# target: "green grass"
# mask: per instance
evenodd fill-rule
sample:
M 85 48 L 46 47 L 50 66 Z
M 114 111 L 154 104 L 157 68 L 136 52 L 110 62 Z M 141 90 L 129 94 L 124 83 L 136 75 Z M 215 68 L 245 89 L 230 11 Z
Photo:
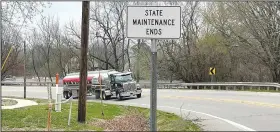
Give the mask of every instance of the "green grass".
M 47 119 L 48 111 L 48 106 L 46 105 L 41 105 L 37 106 L 34 106 L 22 108 L 11 110 L 3 110 L 2 115 L 2 124 L 3 126 L 7 126 L 9 128 L 20 128 L 29 127 L 42 128 L 46 128 Z M 54 106 L 51 114 L 52 122 L 52 128 L 54 129 L 75 130 L 92 130 L 90 129 L 97 130 L 102 130 L 102 129 L 94 127 L 94 126 L 79 124 L 76 120 L 77 120 L 77 103 L 73 103 L 72 110 L 72 114 L 71 127 L 68 127 L 67 122 L 68 120 L 69 104 L 63 104 L 62 107 L 62 111 L 60 112 L 55 112 L 54 110 Z M 87 106 L 87 119 L 85 120 L 89 121 L 94 118 L 102 118 L 101 112 L 99 108 L 100 108 L 100 104 L 98 103 L 88 103 Z M 109 119 L 113 118 L 113 117 L 121 114 L 121 110 L 119 106 L 113 105 L 104 105 L 104 111 L 105 115 L 104 117 L 105 119 Z
M 101 104 L 94 102 L 87 102 L 87 108 L 86 123 L 82 124 L 77 122 L 78 105 L 77 101 L 73 101 L 71 119 L 71 126 L 67 125 L 68 121 L 69 107 L 69 103 L 62 104 L 62 112 L 55 112 L 53 107 L 51 115 L 51 126 L 52 130 L 62 130 L 66 131 L 73 130 L 75 131 L 80 130 L 94 130 L 101 131 L 105 129 L 93 125 L 90 123 L 97 120 L 95 119 L 102 119 L 109 120 L 114 118 L 114 117 L 123 115 L 128 113 L 133 110 L 135 110 L 143 113 L 148 120 L 149 116 L 149 109 L 127 106 L 122 106 L 107 104 L 103 104 L 104 112 L 104 119 L 101 113 Z M 2 110 L 2 122 L 3 130 L 46 130 L 47 123 L 48 109 L 48 104 L 41 105 L 21 108 L 10 110 Z M 200 129 L 198 125 L 193 123 L 190 121 L 184 120 L 178 116 L 174 114 L 159 111 L 157 112 L 158 126 L 158 130 L 165 131 L 199 131 Z M 33 99 L 39 103 L 47 103 L 47 100 L 39 99 Z

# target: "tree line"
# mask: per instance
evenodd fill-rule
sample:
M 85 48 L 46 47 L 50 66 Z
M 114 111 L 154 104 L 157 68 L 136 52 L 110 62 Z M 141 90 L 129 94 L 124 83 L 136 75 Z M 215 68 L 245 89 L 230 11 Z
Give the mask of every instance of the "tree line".
M 216 74 L 213 81 L 253 81 L 280 82 L 280 2 L 275 1 L 265 2 L 202 2 L 194 1 L 192 2 L 162 2 L 158 3 L 152 2 L 91 2 L 90 17 L 90 36 L 88 58 L 89 65 L 87 70 L 106 69 L 115 69 L 119 71 L 130 70 L 134 72 L 135 77 L 147 81 L 150 77 L 150 40 L 138 39 L 130 39 L 126 38 L 126 5 L 180 5 L 182 12 L 182 37 L 177 40 L 161 40 L 157 42 L 158 54 L 158 74 L 160 80 L 181 80 L 185 82 L 210 82 L 209 67 L 216 67 Z M 52 16 L 42 16 L 40 21 L 36 22 L 37 28 L 28 29 L 26 33 L 22 36 L 22 31 L 19 26 L 13 26 L 13 21 L 7 18 L 13 18 L 12 8 L 3 8 L 6 19 L 3 23 L 4 30 L 2 44 L 1 59 L 2 65 L 12 44 L 15 46 L 13 51 L 4 68 L 1 75 L 3 77 L 12 73 L 13 69 L 23 64 L 23 46 L 22 42 L 26 40 L 27 46 L 27 68 L 29 76 L 44 77 L 52 78 L 57 72 L 63 77 L 68 73 L 79 71 L 80 31 L 81 24 L 75 21 L 71 21 L 63 26 Z M 28 14 L 22 16 L 22 18 L 32 19 L 32 16 L 40 14 L 40 9 L 47 8 L 43 3 L 27 2 L 19 2 L 21 3 L 10 2 L 13 7 L 21 11 L 19 7 L 24 7 L 21 9 L 29 9 L 33 6 L 33 11 Z M 22 76 L 23 72 L 19 72 L 17 76 Z M 41 4 L 40 8 L 37 4 Z

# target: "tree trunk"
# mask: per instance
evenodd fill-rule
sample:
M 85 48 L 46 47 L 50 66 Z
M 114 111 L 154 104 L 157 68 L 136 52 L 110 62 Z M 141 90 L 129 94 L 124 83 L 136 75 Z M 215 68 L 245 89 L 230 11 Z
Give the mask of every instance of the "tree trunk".
M 108 51 L 106 41 L 106 40 L 107 39 L 103 38 L 104 47 L 105 53 L 104 52 L 106 64 L 105 65 L 105 69 L 108 70 L 109 69 L 109 65 L 108 62 L 109 64 Z
M 130 59 L 129 52 L 128 48 L 129 50 L 130 40 L 129 38 L 128 40 L 127 49 L 126 53 L 127 52 L 128 65 L 130 70 L 131 70 L 131 64 Z
M 125 53 L 124 48 L 125 44 L 125 40 L 124 27 L 123 20 L 121 21 L 122 31 L 122 40 L 123 38 L 122 47 L 122 54 L 123 52 L 122 59 L 122 71 L 124 71 L 125 65 L 125 60 L 124 59 L 125 55 L 124 51 Z
M 140 77 L 140 64 L 139 63 L 140 59 L 139 61 L 140 57 L 140 39 L 138 39 L 137 48 L 137 53 L 136 66 L 137 82 L 138 83 L 139 83 Z
M 51 83 L 52 81 L 51 73 L 50 66 L 50 61 L 49 58 L 47 62 L 48 64 L 47 65 L 48 69 L 48 73 Z
M 115 66 L 116 70 L 119 71 L 120 70 L 119 67 L 119 63 L 117 54 L 116 45 L 117 44 L 112 44 L 113 46 L 113 53 L 115 60 L 114 58 Z
M 273 82 L 280 83 L 280 69 L 276 66 L 272 69 L 271 70 L 273 81 Z
M 173 81 L 173 73 L 171 73 L 170 78 L 170 83 L 174 82 Z
M 40 84 L 40 78 L 38 73 L 36 69 L 34 58 L 34 49 L 32 49 L 32 58 L 33 68 L 36 75 L 38 79 L 38 80 Z M 40 85 L 41 87 L 41 84 Z

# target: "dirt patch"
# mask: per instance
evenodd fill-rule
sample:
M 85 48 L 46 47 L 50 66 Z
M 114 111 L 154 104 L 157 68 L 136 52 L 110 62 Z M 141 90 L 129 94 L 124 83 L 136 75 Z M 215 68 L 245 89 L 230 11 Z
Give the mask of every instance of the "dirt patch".
M 126 114 L 121 116 L 115 117 L 114 119 L 108 120 L 95 119 L 92 123 L 91 121 L 91 125 L 93 125 L 104 128 L 104 131 L 149 131 L 149 122 L 146 118 L 144 114 L 137 111 L 129 111 L 131 112 L 126 112 Z
M 2 106 L 9 106 L 16 105 L 18 102 L 16 100 L 6 99 L 2 99 Z

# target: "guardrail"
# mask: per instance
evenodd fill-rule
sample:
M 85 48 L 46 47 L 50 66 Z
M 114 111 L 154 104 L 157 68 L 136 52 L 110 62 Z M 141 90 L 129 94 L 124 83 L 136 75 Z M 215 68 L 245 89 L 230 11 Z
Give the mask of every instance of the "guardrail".
M 279 91 L 280 87 L 280 84 L 278 83 L 264 82 L 201 82 L 197 83 L 158 83 L 157 88 L 160 89 L 207 89 L 226 90 L 270 90 Z M 26 85 L 29 86 L 35 85 L 40 86 L 47 86 L 48 84 L 55 85 L 55 82 L 26 82 Z M 2 85 L 22 85 L 25 83 L 23 82 L 2 82 Z M 140 83 L 141 87 L 144 88 L 150 88 L 150 83 Z
M 55 85 L 55 82 L 26 82 L 26 86 L 30 86 L 34 85 L 41 86 L 47 86 L 48 84 Z M 20 85 L 20 86 L 25 84 L 23 83 L 25 82 L 1 82 L 1 85 Z
M 157 88 L 160 89 L 206 89 L 227 90 L 265 90 L 269 91 L 270 90 L 279 91 L 280 85 L 279 83 L 261 82 L 202 82 L 198 83 L 158 83 L 158 84 Z M 148 88 L 150 87 L 150 83 L 140 83 L 141 87 L 144 88 Z

